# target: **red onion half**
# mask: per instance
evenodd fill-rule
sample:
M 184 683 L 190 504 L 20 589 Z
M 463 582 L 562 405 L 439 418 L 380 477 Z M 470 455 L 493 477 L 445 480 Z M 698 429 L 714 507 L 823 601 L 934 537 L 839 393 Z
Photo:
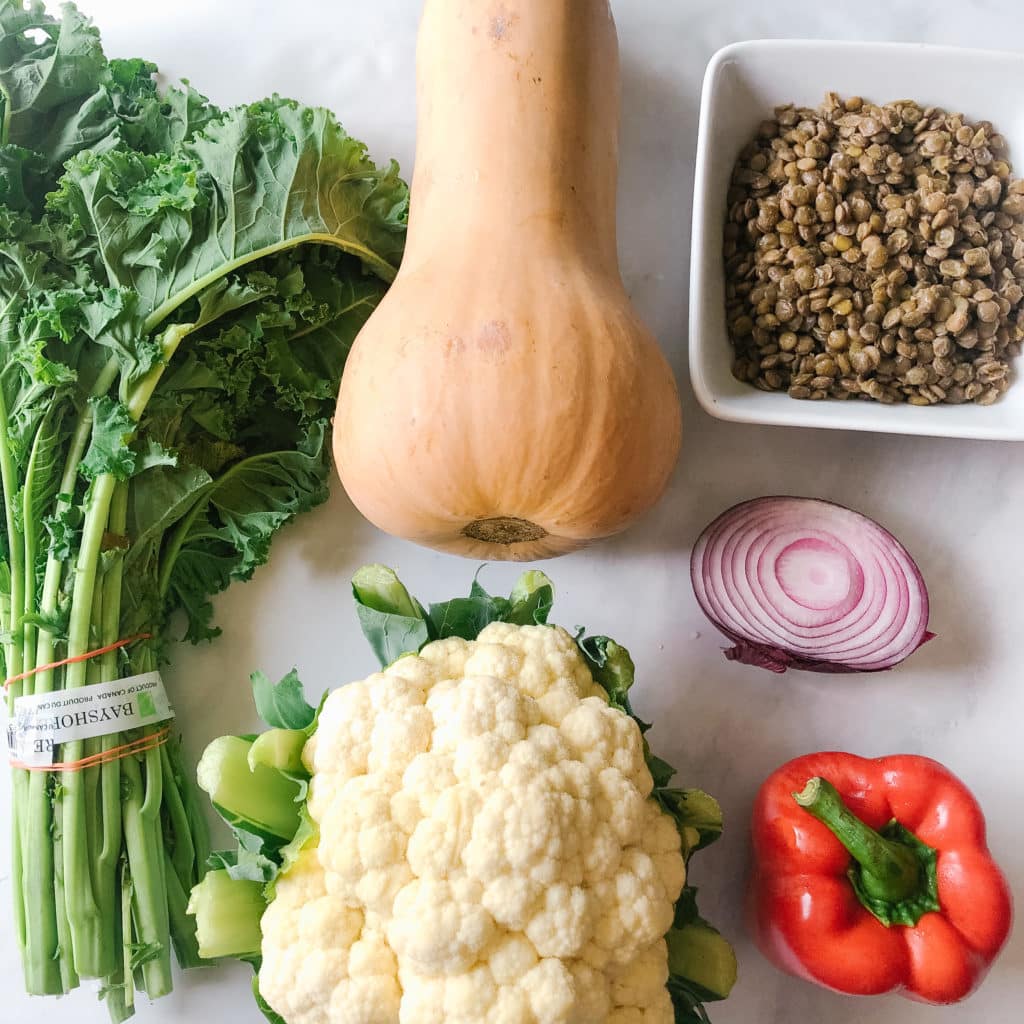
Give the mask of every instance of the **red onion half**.
M 845 507 L 815 499 L 773 496 L 750 500 L 729 509 L 702 533 L 691 556 L 691 579 L 698 602 L 710 621 L 736 645 L 725 652 L 727 658 L 780 673 L 789 668 L 826 672 L 871 672 L 893 668 L 934 635 L 928 632 L 929 600 L 922 574 L 904 546 L 877 523 Z

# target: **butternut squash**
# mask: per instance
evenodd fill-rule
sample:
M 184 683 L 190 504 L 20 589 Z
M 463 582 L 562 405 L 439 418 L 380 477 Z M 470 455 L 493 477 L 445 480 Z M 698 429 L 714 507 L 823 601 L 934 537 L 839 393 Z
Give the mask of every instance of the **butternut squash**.
M 619 74 L 616 30 L 607 0 L 426 0 L 417 46 L 419 134 L 406 253 L 396 281 L 355 342 L 341 385 L 333 445 L 340 476 L 351 499 L 365 516 L 388 533 L 475 558 L 524 560 L 560 554 L 623 529 L 655 503 L 667 485 L 680 445 L 680 403 L 671 369 L 625 294 L 616 259 L 616 207 Z

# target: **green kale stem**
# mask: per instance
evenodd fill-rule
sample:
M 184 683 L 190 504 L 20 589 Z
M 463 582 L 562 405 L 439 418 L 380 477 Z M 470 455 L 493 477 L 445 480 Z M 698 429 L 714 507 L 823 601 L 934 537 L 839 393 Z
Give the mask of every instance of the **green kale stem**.
M 59 800 L 53 800 L 54 834 L 53 848 L 51 861 L 54 873 L 53 895 L 58 941 L 58 958 L 63 989 L 66 993 L 79 985 L 79 978 L 74 966 L 70 928 L 66 910 L 66 897 L 63 873 L 63 849 L 61 809 Z
M 164 783 L 161 751 L 154 748 L 137 760 L 134 755 L 83 771 L 64 771 L 62 805 L 64 821 L 63 860 L 66 904 L 76 971 L 83 976 L 107 978 L 117 974 L 120 959 L 111 924 L 117 908 L 117 865 L 123 842 L 130 870 L 133 930 L 121 942 L 148 950 L 141 969 L 144 986 L 151 999 L 171 991 L 170 934 L 166 884 L 163 875 L 163 829 L 160 815 Z M 68 657 L 78 657 L 94 646 L 93 632 L 98 625 L 100 646 L 119 640 L 124 557 L 118 557 L 101 575 L 100 566 L 105 534 L 124 535 L 127 528 L 128 487 L 107 472 L 94 479 L 87 494 L 85 517 L 74 577 L 68 639 Z M 76 688 L 91 682 L 89 665 L 93 665 L 102 682 L 119 678 L 115 652 L 101 663 L 77 662 L 66 666 L 64 689 Z M 64 760 L 79 761 L 86 748 L 81 740 L 64 744 Z M 120 743 L 119 735 L 103 737 L 98 749 L 112 750 Z M 132 411 L 137 421 L 145 405 L 137 403 Z
M 124 758 L 125 793 L 123 805 L 124 837 L 128 863 L 132 879 L 132 915 L 134 927 L 134 946 L 144 951 L 145 960 L 141 968 L 144 989 L 152 1000 L 172 991 L 169 915 L 163 871 L 163 838 L 159 811 L 162 794 L 162 778 L 159 749 L 147 751 L 141 762 L 145 767 L 145 778 L 138 757 Z
M 167 891 L 171 936 L 178 962 L 184 968 L 205 966 L 199 954 L 195 923 L 187 911 L 190 888 L 184 888 L 165 848 L 164 855 L 164 874 L 167 881 Z
M 184 894 L 201 878 L 209 851 L 203 818 L 185 777 L 166 746 L 80 771 L 64 771 L 58 782 L 48 772 L 14 772 L 13 867 L 17 935 L 24 952 L 26 990 L 34 994 L 59 994 L 77 986 L 80 976 L 104 978 L 111 1018 L 122 1021 L 134 1012 L 133 964 L 138 961 L 142 984 L 152 999 L 171 991 L 170 953 L 172 941 L 186 963 L 196 963 L 195 936 L 183 909 Z M 35 607 L 37 564 L 41 510 L 30 508 L 32 457 L 24 486 L 23 520 L 30 528 L 19 532 L 11 500 L 5 500 L 12 581 L 9 620 L 0 623 L 11 634 L 5 650 L 6 670 L 12 676 L 56 660 L 56 638 L 50 630 L 26 621 L 35 610 L 44 618 L 56 614 L 63 587 L 71 587 L 67 656 L 75 657 L 119 640 L 124 563 L 121 551 L 104 552 L 104 536 L 126 534 L 129 487 L 108 474 L 95 478 L 87 492 L 81 541 L 73 567 L 51 554 L 47 558 Z M 24 693 L 41 694 L 119 678 L 122 674 L 118 651 L 56 670 L 49 668 L 9 687 L 9 703 Z M 92 406 L 83 401 L 70 439 L 58 494 L 73 496 L 93 425 Z M 0 481 L 7 499 L 19 491 L 3 401 L 0 393 Z M 64 744 L 64 761 L 117 748 L 121 735 Z M 128 403 L 138 419 L 164 368 L 160 365 L 145 379 Z M 97 379 L 91 396 L 107 395 L 119 372 L 112 358 Z M 131 668 L 142 672 L 156 666 L 148 646 Z M 168 331 L 174 341 L 163 349 L 168 359 L 187 331 Z M 56 498 L 56 512 L 67 512 L 73 499 Z M 45 418 L 37 433 L 33 453 L 49 423 Z M 165 825 L 173 842 L 170 854 L 165 847 Z
M 120 950 L 120 957 L 114 972 L 106 978 L 100 994 L 105 1000 L 110 1020 L 115 1024 L 121 1024 L 134 1014 L 134 981 L 131 970 L 131 882 L 125 859 L 121 858 L 118 869 L 118 912 L 111 921 L 116 949 Z
M 199 295 L 222 278 L 243 267 L 272 255 L 304 245 L 321 244 L 331 245 L 359 258 L 363 265 L 388 282 L 393 281 L 398 270 L 373 250 L 350 239 L 344 242 L 336 235 L 329 232 L 308 232 L 303 234 L 290 236 L 272 244 L 247 252 L 242 256 L 226 261 L 214 271 L 196 279 L 186 287 L 173 294 L 148 316 L 144 324 L 144 332 L 149 333 L 155 330 L 170 316 L 187 301 Z M 344 176 L 334 176 L 335 186 L 345 180 Z M 150 395 L 146 394 L 142 402 L 148 401 Z M 364 178 L 363 171 L 354 176 Z
M 62 772 L 63 872 L 66 906 L 75 969 L 81 976 L 103 978 L 115 973 L 119 959 L 110 923 L 116 907 L 116 866 L 123 832 L 132 878 L 138 942 L 160 950 L 141 967 L 146 988 L 152 998 L 171 990 L 166 890 L 162 884 L 160 806 L 163 783 L 159 750 L 145 754 L 145 782 L 136 763 L 125 775 L 127 795 L 122 797 L 122 765 L 117 761 L 83 771 Z M 118 640 L 123 566 L 119 557 L 104 575 L 99 572 L 105 533 L 123 535 L 127 527 L 128 488 L 109 473 L 96 477 L 87 493 L 83 531 L 74 573 L 68 637 L 68 657 L 78 657 L 91 650 L 97 626 L 101 646 Z M 118 678 L 117 654 L 100 665 L 82 661 L 68 665 L 64 674 L 64 689 L 74 689 L 93 682 L 98 668 L 99 682 Z M 78 761 L 86 752 L 97 753 L 96 745 L 74 740 L 63 746 L 63 760 Z M 92 394 L 106 393 L 116 377 L 117 363 L 110 359 Z M 87 410 L 80 418 L 74 441 L 82 439 L 79 461 L 91 429 L 91 415 Z M 98 749 L 114 749 L 121 739 L 117 735 L 104 737 Z M 164 366 L 159 366 L 146 393 L 147 401 Z M 145 403 L 135 402 L 134 419 L 140 418 Z
M 58 957 L 59 943 L 55 902 L 50 807 L 46 777 L 30 777 L 32 773 L 17 769 L 13 771 L 14 811 L 12 818 L 12 882 L 16 895 L 25 894 L 26 900 L 15 899 L 15 928 L 24 952 L 24 974 L 26 991 L 40 994 L 61 994 L 65 989 Z M 21 674 L 25 669 L 24 633 L 17 628 L 24 611 L 26 591 L 34 592 L 31 579 L 26 587 L 26 572 L 34 570 L 34 564 L 25 565 L 25 547 L 14 515 L 15 497 L 18 491 L 17 475 L 8 430 L 8 411 L 0 389 L 0 477 L 4 498 L 11 588 L 9 622 L 4 624 L 10 638 L 5 647 L 5 667 L 9 677 Z M 12 713 L 15 699 L 31 689 L 31 681 L 20 681 L 7 686 L 8 714 Z
M 8 677 L 19 675 L 23 670 L 23 639 L 16 627 L 24 602 L 24 581 L 25 571 L 23 546 L 15 516 L 14 503 L 18 488 L 18 480 L 8 432 L 8 412 L 2 390 L 0 390 L 0 479 L 5 501 L 5 522 L 9 544 L 9 564 L 11 580 L 10 609 L 10 622 L 4 624 L 7 629 L 9 639 L 5 645 L 5 664 Z M 14 700 L 24 692 L 25 682 L 21 681 L 7 686 L 8 712 L 12 711 Z
M 191 834 L 192 828 L 187 810 L 178 784 L 165 785 L 164 802 L 168 820 L 175 838 L 174 848 L 169 860 L 178 884 L 186 890 L 194 883 L 195 844 Z M 170 780 L 173 784 L 176 780 L 167 743 L 160 747 L 161 767 L 165 782 Z
M 88 813 L 84 773 L 76 769 L 62 772 L 63 804 L 64 872 L 68 912 L 76 970 L 84 977 L 105 977 L 115 969 L 115 951 L 111 942 L 108 923 L 102 919 L 99 897 L 88 859 Z M 68 639 L 68 656 L 74 658 L 87 653 L 91 647 L 92 611 L 103 537 L 106 530 L 116 481 L 111 474 L 103 474 L 93 481 L 88 493 L 84 526 L 74 577 Z M 66 666 L 64 688 L 71 691 L 87 684 L 88 661 L 77 661 Z M 62 746 L 63 761 L 75 762 L 83 757 L 83 740 L 72 740 Z
M 16 772 L 26 777 L 24 794 L 15 793 L 15 807 L 25 818 L 18 816 L 14 843 L 24 847 L 22 885 L 16 886 L 15 909 L 25 923 L 24 956 L 27 991 L 33 994 L 60 994 L 79 984 L 74 962 L 71 926 L 67 911 L 64 859 L 63 816 L 60 812 L 60 800 L 53 801 L 47 772 Z M 59 487 L 59 494 L 72 494 L 92 428 L 92 409 L 85 403 L 71 440 Z M 65 565 L 51 554 L 47 559 L 39 608 L 44 616 L 56 612 Z M 33 667 L 50 664 L 55 658 L 55 640 L 50 630 L 38 629 Z M 55 670 L 49 669 L 35 674 L 23 683 L 25 692 L 40 694 L 54 691 Z M 116 366 L 109 366 L 96 385 L 108 390 L 116 374 Z M 56 510 L 65 512 L 70 502 L 59 499 Z M 52 973 L 55 962 L 60 980 L 55 986 Z M 34 580 L 27 580 L 27 587 L 34 590 Z
M 110 924 L 117 914 L 118 885 L 117 868 L 122 846 L 121 767 L 117 759 L 95 767 L 89 767 L 79 774 L 84 775 L 89 833 L 89 865 L 102 931 L 102 964 L 109 967 L 103 974 L 108 975 L 115 971 L 120 954 Z M 119 638 L 123 557 L 119 552 L 110 552 L 111 557 L 102 576 L 102 582 L 94 588 L 92 622 L 99 630 L 98 641 L 101 646 L 108 646 Z M 109 532 L 120 533 L 126 528 L 128 493 L 127 484 L 115 484 L 110 506 Z M 119 677 L 117 653 L 113 651 L 90 662 L 89 683 L 112 681 Z M 119 733 L 85 741 L 85 753 L 91 755 L 115 749 L 122 742 Z

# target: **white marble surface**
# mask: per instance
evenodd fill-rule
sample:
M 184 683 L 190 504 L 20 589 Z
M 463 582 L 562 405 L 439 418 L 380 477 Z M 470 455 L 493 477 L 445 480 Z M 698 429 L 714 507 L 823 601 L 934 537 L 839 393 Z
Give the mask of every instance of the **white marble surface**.
M 624 108 L 620 210 L 622 261 L 629 288 L 680 373 L 687 416 L 685 452 L 669 494 L 647 522 L 620 539 L 545 566 L 558 583 L 557 619 L 613 634 L 631 647 L 639 669 L 636 707 L 653 722 L 655 748 L 683 769 L 682 780 L 718 794 L 726 811 L 727 835 L 694 865 L 705 913 L 736 941 L 742 977 L 730 1001 L 711 1010 L 715 1024 L 922 1024 L 1007 1024 L 1018 1019 L 1024 984 L 1024 934 L 1013 939 L 981 992 L 960 1007 L 937 1010 L 896 999 L 848 1000 L 783 976 L 763 961 L 743 933 L 741 908 L 751 800 L 762 778 L 785 759 L 810 750 L 839 747 L 871 756 L 896 751 L 928 753 L 966 778 L 989 813 L 991 843 L 1019 898 L 1024 897 L 1024 829 L 1019 788 L 1024 777 L 1024 694 L 1020 666 L 1024 446 L 744 427 L 715 422 L 697 410 L 684 378 L 688 227 L 699 82 L 710 53 L 733 39 L 779 35 L 892 39 L 1024 48 L 1024 11 L 1015 0 L 979 0 L 927 5 L 905 0 L 861 0 L 851 4 L 741 0 L 614 0 L 623 52 Z M 696 608 L 687 578 L 688 549 L 702 526 L 733 501 L 771 491 L 819 495 L 855 506 L 888 524 L 912 548 L 931 586 L 937 639 L 890 676 L 774 678 L 722 660 L 719 639 Z M 275 91 L 333 107 L 351 132 L 411 170 L 415 131 L 412 67 L 418 0 L 247 0 L 158 4 L 131 0 L 82 0 L 100 24 L 111 55 L 150 57 L 173 76 L 182 73 L 223 105 Z M 328 505 L 279 538 L 270 565 L 216 603 L 224 636 L 208 648 L 178 650 L 169 677 L 192 754 L 218 733 L 252 728 L 246 675 L 255 666 L 277 674 L 296 664 L 314 693 L 365 673 L 373 666 L 350 609 L 347 579 L 362 562 L 392 563 L 422 598 L 444 598 L 467 588 L 475 566 L 385 538 L 360 519 L 338 488 Z M 222 968 L 193 973 L 156 1006 L 141 1005 L 139 1019 L 158 1024 L 199 1020 L 257 1024 L 245 970 Z M 0 1021 L 101 1024 L 106 1014 L 88 991 L 55 1002 L 25 998 L 9 916 L 0 916 Z M 10 905 L 7 842 L 0 846 L 0 908 Z M 484 578 L 497 591 L 509 585 L 518 570 L 495 565 Z M 7 784 L 0 795 L 0 832 L 7 832 Z

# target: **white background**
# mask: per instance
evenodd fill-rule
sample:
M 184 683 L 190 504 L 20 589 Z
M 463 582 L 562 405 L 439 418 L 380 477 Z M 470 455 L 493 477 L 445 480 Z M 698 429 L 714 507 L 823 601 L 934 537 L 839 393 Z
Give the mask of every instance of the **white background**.
M 684 373 L 689 213 L 699 85 L 711 52 L 734 39 L 783 35 L 910 40 L 981 46 L 1023 46 L 1024 12 L 1015 0 L 924 4 L 903 0 L 859 0 L 855 3 L 735 0 L 614 0 L 622 47 L 624 100 L 620 200 L 620 249 L 627 285 L 679 372 L 687 415 L 684 453 L 669 494 L 650 518 L 624 537 L 545 566 L 558 584 L 557 620 L 612 634 L 630 647 L 639 668 L 636 708 L 654 723 L 654 748 L 682 769 L 682 784 L 707 788 L 722 800 L 727 822 L 724 840 L 694 863 L 704 912 L 737 943 L 742 979 L 729 1002 L 711 1008 L 714 1024 L 920 1024 L 1006 1024 L 1018 1020 L 1024 987 L 1024 935 L 1013 939 L 982 990 L 962 1006 L 939 1010 L 892 998 L 850 1000 L 784 977 L 764 962 L 742 931 L 742 902 L 751 801 L 763 777 L 800 752 L 832 748 L 873 755 L 895 752 L 928 753 L 964 777 L 989 813 L 991 844 L 1020 900 L 1024 895 L 1022 610 L 1024 446 L 733 426 L 713 421 L 696 409 Z M 687 576 L 689 548 L 704 524 L 738 499 L 774 492 L 816 495 L 852 505 L 887 524 L 910 547 L 931 586 L 936 640 L 890 675 L 864 677 L 771 676 L 723 661 L 720 641 L 695 606 Z M 274 91 L 331 107 L 380 160 L 393 155 L 411 172 L 415 136 L 413 58 L 419 0 L 294 0 L 290 2 L 82 0 L 101 27 L 109 55 L 154 58 L 171 77 L 184 74 L 220 104 L 251 100 Z M 167 680 L 193 757 L 213 736 L 255 727 L 246 678 L 253 667 L 280 674 L 297 664 L 311 694 L 359 677 L 375 667 L 352 614 L 347 578 L 364 561 L 390 562 L 423 600 L 464 593 L 476 566 L 385 538 L 360 518 L 338 487 L 329 503 L 286 531 L 274 548 L 270 565 L 216 602 L 224 635 L 210 647 L 177 650 Z M 138 1014 L 154 1024 L 200 1020 L 258 1024 L 245 969 L 225 967 L 191 973 L 170 997 Z M 25 998 L 10 918 L 0 915 L 0 1021 L 99 1024 L 106 1013 L 87 990 L 58 1001 Z M 501 565 L 488 568 L 483 581 L 497 592 L 509 587 L 519 569 Z M 10 906 L 8 847 L 0 844 L 0 907 Z M 8 793 L 0 795 L 0 832 L 7 833 Z

